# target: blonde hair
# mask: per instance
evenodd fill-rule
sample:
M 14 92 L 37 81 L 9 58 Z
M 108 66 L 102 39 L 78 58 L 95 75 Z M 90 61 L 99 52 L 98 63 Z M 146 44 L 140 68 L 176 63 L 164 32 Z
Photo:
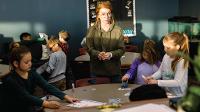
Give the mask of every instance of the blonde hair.
M 70 35 L 69 34 L 67 31 L 61 30 L 59 33 L 59 37 L 60 35 L 62 39 L 63 38 L 65 41 L 68 37 L 69 38 Z
M 48 40 L 47 45 L 47 46 L 54 45 L 54 44 L 58 44 L 59 46 L 59 40 L 57 38 L 53 37 L 52 37 Z
M 164 36 L 163 42 L 165 41 L 172 40 L 174 40 L 172 41 L 176 44 L 174 45 L 179 45 L 180 47 L 178 51 L 184 53 L 185 55 L 189 55 L 189 42 L 188 37 L 185 33 L 173 32 L 171 33 L 170 33 Z M 180 56 L 176 56 L 174 60 L 172 62 L 171 67 L 174 72 L 176 67 L 176 66 L 181 57 Z M 187 59 L 184 59 L 184 68 L 188 67 L 188 65 L 189 63 Z
M 97 14 L 96 18 L 96 22 L 97 24 L 100 20 L 99 19 L 99 13 L 100 9 L 105 8 L 110 10 L 112 14 L 112 6 L 110 2 L 111 1 L 102 1 L 97 3 L 96 12 L 96 16 Z M 111 18 L 112 20 L 112 24 L 114 21 L 113 16 Z

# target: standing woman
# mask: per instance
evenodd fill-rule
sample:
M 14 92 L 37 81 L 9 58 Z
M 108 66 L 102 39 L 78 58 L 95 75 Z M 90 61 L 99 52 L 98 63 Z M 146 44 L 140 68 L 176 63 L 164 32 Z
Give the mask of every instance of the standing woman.
M 111 4 L 108 0 L 103 2 L 99 2 L 96 8 L 96 13 L 97 15 L 95 24 L 89 28 L 87 33 L 86 38 L 87 49 L 90 56 L 90 61 L 91 74 L 92 76 L 103 77 L 107 77 L 114 83 L 120 82 L 121 78 L 121 74 L 120 65 L 121 67 L 120 59 L 121 57 L 124 53 L 124 44 L 122 32 L 120 27 L 116 25 L 112 16 L 112 9 Z

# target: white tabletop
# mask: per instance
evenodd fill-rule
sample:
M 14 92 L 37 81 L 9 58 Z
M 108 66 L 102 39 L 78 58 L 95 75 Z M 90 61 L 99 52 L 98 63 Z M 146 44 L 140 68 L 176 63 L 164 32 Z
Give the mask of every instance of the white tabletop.
M 140 53 L 132 52 L 125 52 L 123 56 L 121 58 L 121 65 L 131 65 L 134 60 L 140 56 Z M 90 61 L 90 57 L 88 53 L 87 54 L 79 56 L 75 58 L 75 61 Z
M 134 60 L 140 56 L 140 53 L 132 52 L 125 52 L 123 56 L 121 58 L 121 65 L 131 65 Z

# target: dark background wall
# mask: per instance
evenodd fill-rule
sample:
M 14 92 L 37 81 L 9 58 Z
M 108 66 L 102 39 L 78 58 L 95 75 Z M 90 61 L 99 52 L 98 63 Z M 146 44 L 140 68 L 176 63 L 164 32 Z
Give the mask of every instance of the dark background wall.
M 78 49 L 80 46 L 80 42 L 83 36 L 85 35 L 87 24 L 86 25 L 87 19 L 86 8 L 86 4 L 85 0 L 15 0 L 1 0 L 0 3 L 0 34 L 2 34 L 7 37 L 12 37 L 17 41 L 19 40 L 19 36 L 21 32 L 29 32 L 36 36 L 40 32 L 44 32 L 48 34 L 49 35 L 57 35 L 57 33 L 61 30 L 66 30 L 70 32 L 72 37 L 70 41 L 70 46 L 73 50 L 72 54 L 73 58 L 76 54 L 77 56 Z
M 70 41 L 71 55 L 70 54 L 71 60 L 78 55 L 78 48 L 80 47 L 80 43 L 85 34 L 87 30 L 87 17 L 86 4 L 86 0 L 0 0 L 0 34 L 2 34 L 6 37 L 13 37 L 15 41 L 19 41 L 19 36 L 21 32 L 29 32 L 36 36 L 40 32 L 44 32 L 50 35 L 56 35 L 61 30 L 66 30 L 70 32 L 72 37 Z M 198 16 L 200 12 L 196 9 L 193 8 L 198 6 L 199 0 L 136 0 L 136 22 L 140 24 L 141 28 L 140 32 L 142 32 L 146 37 L 155 39 L 156 40 L 160 40 L 161 37 L 168 32 L 168 24 L 167 19 L 174 16 L 183 15 L 187 15 Z
M 200 5 L 200 0 L 179 0 L 179 12 L 180 16 L 192 16 L 200 18 L 200 10 L 199 3 Z

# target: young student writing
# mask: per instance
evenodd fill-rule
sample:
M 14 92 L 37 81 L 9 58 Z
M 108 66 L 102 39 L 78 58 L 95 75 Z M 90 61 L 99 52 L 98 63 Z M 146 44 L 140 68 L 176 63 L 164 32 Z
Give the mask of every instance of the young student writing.
M 141 57 L 138 58 L 134 61 L 133 62 L 130 68 L 127 72 L 122 78 L 122 79 L 120 80 L 125 81 L 135 78 L 134 83 L 139 84 L 145 84 L 145 83 L 142 77 L 145 76 L 147 76 L 156 72 L 158 69 L 160 65 L 160 63 L 159 58 L 160 58 L 158 54 L 160 54 L 156 52 L 156 43 L 152 40 L 148 39 L 144 41 L 144 45 L 143 50 L 141 54 Z
M 71 69 L 69 61 L 70 62 L 69 60 L 68 62 L 69 58 L 69 53 L 70 49 L 69 51 L 69 46 L 68 42 L 71 37 L 69 32 L 63 30 L 61 31 L 60 31 L 58 35 L 59 35 L 59 44 L 62 49 L 66 55 L 67 59 L 66 65 L 67 63 L 66 67 L 66 71 L 65 76 L 67 81 L 66 82 L 66 89 L 72 88 L 72 83 L 74 78 L 72 74 L 72 70 Z
M 0 107 L 1 111 L 6 112 L 15 112 L 13 111 L 20 112 L 33 112 L 35 111 L 33 107 L 36 106 L 41 106 L 47 108 L 59 108 L 60 104 L 56 101 L 49 101 L 43 100 L 37 97 L 32 95 L 36 86 L 38 85 L 46 91 L 51 94 L 63 100 L 65 100 L 71 103 L 77 101 L 77 99 L 69 96 L 62 92 L 60 90 L 49 84 L 39 75 L 31 69 L 32 64 L 31 60 L 32 60 L 31 52 L 25 47 L 21 46 L 13 49 L 10 56 L 10 61 L 11 71 L 5 76 L 2 79 L 3 84 L 1 86 L 2 91 L 1 92 L 1 101 L 0 99 L 1 104 Z
M 173 32 L 166 35 L 164 37 L 163 41 L 164 49 L 166 53 L 163 58 L 161 65 L 158 71 L 156 72 L 151 76 L 145 77 L 144 79 L 147 84 L 156 84 L 160 87 L 164 87 L 165 91 L 166 90 L 168 98 L 169 97 L 180 97 L 184 95 L 186 91 L 188 79 L 188 60 L 184 59 L 184 58 L 177 55 L 177 52 L 181 52 L 185 54 L 185 55 L 189 55 L 189 51 L 188 38 L 185 34 L 182 34 L 177 32 Z
M 32 67 L 35 68 L 36 68 L 41 65 L 41 60 L 43 51 L 42 50 L 42 43 L 37 40 L 33 38 L 31 34 L 27 32 L 24 32 L 20 34 L 20 45 L 23 45 L 29 48 L 31 52 L 32 56 L 32 65 L 33 63 Z
M 63 91 L 66 90 L 66 81 L 65 76 L 66 68 L 66 64 L 67 60 L 66 55 L 63 51 L 61 47 L 60 48 L 59 40 L 55 38 L 50 38 L 52 39 L 49 39 L 47 44 L 49 49 L 53 52 L 50 54 L 50 58 L 48 62 L 38 68 L 37 68 L 36 72 L 39 74 L 42 74 L 43 72 L 43 76 L 46 77 L 46 80 L 53 85 Z

